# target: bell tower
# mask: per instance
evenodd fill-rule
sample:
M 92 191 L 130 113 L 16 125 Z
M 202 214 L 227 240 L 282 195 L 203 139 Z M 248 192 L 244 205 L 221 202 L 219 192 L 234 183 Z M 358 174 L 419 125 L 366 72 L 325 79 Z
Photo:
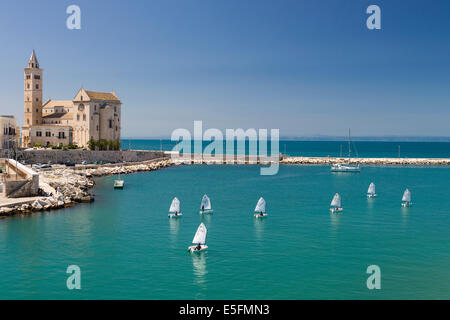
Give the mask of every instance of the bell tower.
M 24 69 L 25 76 L 24 81 L 24 127 L 29 127 L 35 125 L 40 125 L 42 122 L 42 103 L 43 92 L 42 88 L 43 80 L 43 70 L 39 68 L 39 63 L 36 56 L 34 49 L 29 59 L 27 68 Z

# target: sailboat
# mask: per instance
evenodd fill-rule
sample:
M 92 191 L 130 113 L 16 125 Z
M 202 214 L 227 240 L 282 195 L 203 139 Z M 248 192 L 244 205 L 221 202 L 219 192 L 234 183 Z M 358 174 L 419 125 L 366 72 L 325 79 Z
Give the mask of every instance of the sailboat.
M 330 208 L 331 213 L 337 213 L 343 211 L 342 207 L 341 206 L 341 196 L 337 193 L 336 193 L 333 198 L 331 203 Z
M 188 251 L 192 253 L 193 252 L 199 252 L 207 249 L 208 247 L 206 244 L 207 229 L 206 228 L 204 224 L 205 223 L 201 223 L 198 228 L 192 242 L 192 243 L 196 245 L 190 246 L 188 247 Z
M 402 206 L 404 207 L 408 207 L 412 205 L 411 198 L 411 193 L 408 188 L 404 192 L 402 199 Z
M 255 218 L 258 218 L 267 216 L 266 209 L 266 204 L 265 200 L 261 197 L 258 201 L 254 211 L 256 212 L 254 215 Z
M 211 202 L 209 197 L 205 194 L 202 199 L 200 209 L 200 214 L 206 213 L 210 213 L 213 212 L 211 205 Z
M 178 198 L 176 196 L 172 201 L 169 211 L 170 213 L 168 214 L 169 218 L 176 218 L 182 216 L 182 214 L 180 211 L 180 202 Z
M 118 177 L 114 182 L 114 189 L 123 189 L 124 185 L 124 180 L 120 178 L 120 174 L 119 172 Z
M 351 155 L 351 133 L 349 128 L 348 147 L 348 163 L 344 164 L 339 163 L 335 164 L 332 165 L 331 170 L 333 172 L 342 172 L 355 173 L 359 173 L 360 171 L 360 164 L 354 165 L 350 163 Z
M 376 197 L 377 196 L 376 193 L 376 187 L 374 183 L 372 183 L 374 182 L 370 183 L 367 193 L 367 197 L 370 198 Z

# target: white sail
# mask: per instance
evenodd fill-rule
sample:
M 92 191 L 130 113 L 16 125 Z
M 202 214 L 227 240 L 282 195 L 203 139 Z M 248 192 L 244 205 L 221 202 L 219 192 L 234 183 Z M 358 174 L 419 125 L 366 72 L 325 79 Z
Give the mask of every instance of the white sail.
M 266 211 L 266 204 L 265 200 L 261 197 L 258 202 L 255 208 L 255 212 L 261 212 L 265 213 Z
M 180 212 L 180 202 L 177 197 L 175 197 L 172 202 L 170 207 L 169 212 Z
M 369 186 L 367 193 L 368 194 L 376 194 L 376 187 L 374 183 L 372 182 Z
M 202 245 L 206 243 L 207 230 L 204 224 L 202 223 L 201 223 L 198 228 L 192 242 L 194 244 L 202 244 Z
M 211 202 L 209 197 L 205 194 L 202 199 L 200 209 L 209 210 L 211 210 Z
M 402 200 L 402 201 L 407 202 L 411 202 L 411 192 L 407 189 L 406 189 L 403 195 Z
M 332 200 L 331 204 L 331 208 L 332 207 L 340 208 L 341 206 L 341 198 L 339 194 L 337 193 L 336 193 Z

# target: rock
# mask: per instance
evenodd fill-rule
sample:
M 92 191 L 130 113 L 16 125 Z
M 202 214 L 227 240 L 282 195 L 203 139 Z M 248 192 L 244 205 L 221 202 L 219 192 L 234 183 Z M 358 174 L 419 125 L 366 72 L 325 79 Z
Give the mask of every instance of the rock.
M 38 200 L 35 200 L 32 205 L 32 207 L 34 210 L 38 210 L 38 211 L 43 209 L 43 207 Z
M 81 202 L 88 203 L 92 202 L 94 199 L 94 198 L 88 195 L 87 196 L 83 196 L 81 199 Z

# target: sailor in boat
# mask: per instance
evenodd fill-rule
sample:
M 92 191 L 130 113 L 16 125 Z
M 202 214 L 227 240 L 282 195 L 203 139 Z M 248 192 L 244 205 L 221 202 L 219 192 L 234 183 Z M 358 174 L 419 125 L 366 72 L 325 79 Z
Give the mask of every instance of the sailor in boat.
M 263 212 L 260 212 L 260 216 L 263 216 L 264 215 Z
M 201 207 L 202 212 L 204 212 L 204 205 L 202 205 L 202 209 Z
M 201 223 L 197 230 L 193 240 L 192 239 L 192 244 L 196 244 L 194 246 L 190 246 L 188 247 L 188 251 L 193 252 L 198 252 L 207 249 L 208 247 L 206 244 L 207 229 L 203 223 Z

